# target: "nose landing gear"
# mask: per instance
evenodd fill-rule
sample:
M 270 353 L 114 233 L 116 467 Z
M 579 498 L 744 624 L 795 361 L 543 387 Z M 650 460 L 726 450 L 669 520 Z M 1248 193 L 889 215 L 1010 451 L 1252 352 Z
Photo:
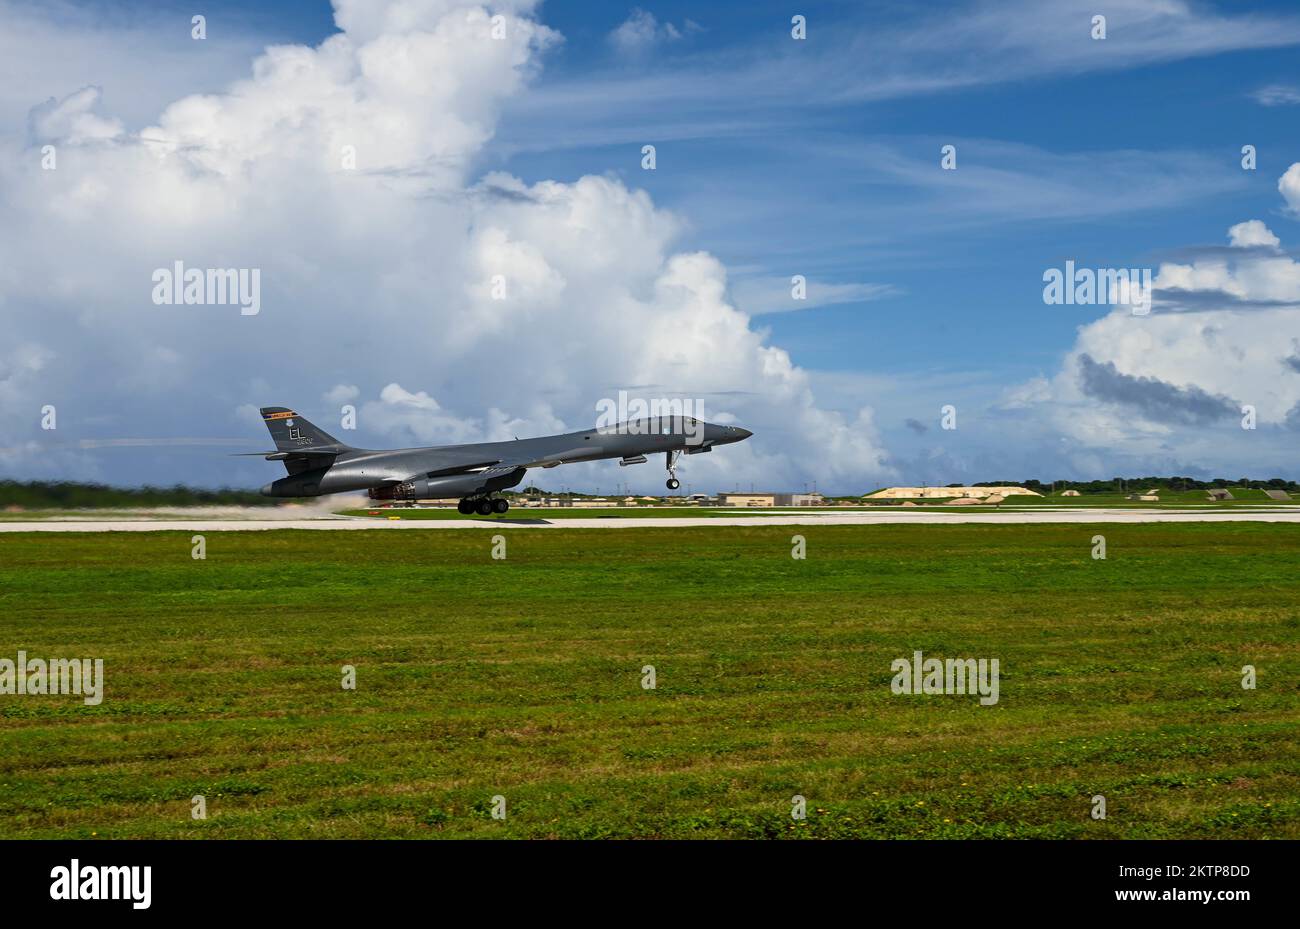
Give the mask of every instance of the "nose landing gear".
M 666 466 L 669 477 L 666 483 L 667 488 L 671 490 L 677 490 L 680 486 L 680 482 L 676 477 L 675 471 L 677 456 L 681 453 L 677 451 L 671 450 L 666 453 Z

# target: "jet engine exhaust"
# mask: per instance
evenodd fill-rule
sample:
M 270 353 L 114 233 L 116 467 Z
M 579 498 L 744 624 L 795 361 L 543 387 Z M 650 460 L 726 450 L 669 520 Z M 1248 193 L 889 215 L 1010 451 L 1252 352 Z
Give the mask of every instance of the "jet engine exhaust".
M 406 482 L 399 484 L 372 488 L 368 490 L 368 497 L 373 500 L 381 500 L 394 501 L 419 499 L 415 492 L 414 482 Z

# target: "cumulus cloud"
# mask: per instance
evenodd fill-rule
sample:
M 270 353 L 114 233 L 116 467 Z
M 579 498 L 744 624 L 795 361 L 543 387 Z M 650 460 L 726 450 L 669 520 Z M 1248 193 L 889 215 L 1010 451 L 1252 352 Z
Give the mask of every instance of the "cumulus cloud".
M 338 384 L 331 388 L 323 394 L 323 400 L 330 405 L 346 403 L 355 399 L 360 396 L 360 389 L 355 385 Z
M 1195 385 L 1177 386 L 1150 376 L 1137 376 L 1121 373 L 1111 361 L 1100 364 L 1085 352 L 1078 357 L 1081 378 L 1080 385 L 1084 393 L 1103 401 L 1135 408 L 1148 418 L 1202 425 L 1238 413 L 1238 404 L 1227 397 L 1209 394 Z
M 1260 246 L 1277 247 L 1280 243 L 1280 239 L 1260 220 L 1250 220 L 1230 227 L 1228 231 L 1231 247 L 1245 247 Z
M 1116 469 L 1126 460 L 1135 468 L 1179 467 L 1192 474 L 1235 465 L 1247 454 L 1252 471 L 1290 473 L 1293 450 L 1279 430 L 1294 428 L 1300 416 L 1300 350 L 1300 264 L 1283 251 L 1281 239 L 1261 221 L 1249 220 L 1228 229 L 1229 247 L 1207 249 L 1189 262 L 1166 262 L 1157 270 L 1151 316 L 1135 316 L 1121 307 L 1082 327 L 1058 374 L 1034 379 L 1007 393 L 1002 406 L 1039 434 L 1054 437 L 1057 448 L 1084 473 L 1104 461 Z M 1240 428 L 1245 406 L 1254 408 L 1255 430 Z
M 1219 310 L 1228 308 L 1247 309 L 1284 307 L 1300 304 L 1300 264 L 1281 252 L 1279 238 L 1260 220 L 1251 220 L 1233 226 L 1228 230 L 1230 246 L 1227 250 L 1207 250 L 1203 256 L 1189 263 L 1168 262 L 1161 265 L 1154 282 L 1156 310 L 1160 312 Z
M 1300 340 L 1292 340 L 1292 352 L 1282 359 L 1284 365 L 1291 370 L 1300 374 Z
M 94 86 L 88 86 L 59 100 L 52 97 L 44 103 L 33 108 L 29 115 L 29 127 L 32 140 L 39 143 L 56 140 L 77 144 L 92 141 L 113 139 L 122 134 L 123 128 L 120 120 L 103 118 L 94 112 L 102 97 L 102 89 Z
M 476 160 L 495 130 L 503 102 L 523 92 L 560 36 L 537 21 L 528 0 L 483 7 L 455 0 L 336 1 L 338 32 L 316 47 L 276 45 L 254 60 L 251 75 L 221 92 L 178 98 L 138 133 L 123 131 L 91 88 L 37 108 L 31 126 L 59 144 L 59 169 L 42 172 L 28 140 L 1 138 L 0 187 L 9 214 L 1 233 L 0 300 L 11 340 L 46 359 L 41 368 L 9 379 L 0 430 L 41 442 L 32 425 L 41 402 L 58 402 L 71 422 L 93 422 L 120 435 L 149 430 L 161 435 L 192 435 L 198 423 L 217 436 L 251 427 L 258 405 L 290 405 L 332 432 L 339 402 L 357 401 L 357 444 L 478 441 L 588 427 L 600 400 L 621 385 L 661 385 L 672 395 L 710 398 L 706 418 L 745 423 L 759 438 L 688 463 L 695 480 L 761 480 L 778 486 L 813 477 L 848 489 L 890 473 L 868 406 L 837 413 L 819 407 L 807 376 L 728 299 L 727 270 L 710 254 L 676 249 L 682 223 L 640 191 L 605 175 L 529 184 L 505 174 L 475 175 Z M 186 267 L 259 269 L 261 312 L 244 317 L 236 306 L 155 305 L 150 275 L 180 260 Z M 115 465 L 119 479 L 264 482 L 266 471 L 245 460 L 152 457 Z M 47 474 L 48 460 L 32 452 L 13 467 Z M 82 477 L 100 462 L 85 458 L 67 469 Z M 662 475 L 645 468 L 645 486 L 658 486 Z M 250 449 L 266 440 L 250 430 Z
M 1300 216 L 1300 161 L 1291 165 L 1279 180 L 1278 187 L 1286 203 L 1287 212 L 1293 215 Z

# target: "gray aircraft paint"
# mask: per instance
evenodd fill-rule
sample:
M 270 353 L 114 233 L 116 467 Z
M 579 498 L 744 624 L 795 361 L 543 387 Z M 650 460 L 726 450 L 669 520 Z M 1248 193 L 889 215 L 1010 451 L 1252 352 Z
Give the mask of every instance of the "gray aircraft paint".
M 676 416 L 641 420 L 564 434 L 511 441 L 389 450 L 360 449 L 346 445 L 286 407 L 268 407 L 260 411 L 276 446 L 275 452 L 251 453 L 284 462 L 288 475 L 261 488 L 262 495 L 278 497 L 305 497 L 364 490 L 398 499 L 418 499 L 432 497 L 476 497 L 518 485 L 529 468 L 551 468 L 565 463 L 664 454 L 670 474 L 677 454 L 696 454 L 749 438 L 752 433 L 740 427 L 716 425 Z

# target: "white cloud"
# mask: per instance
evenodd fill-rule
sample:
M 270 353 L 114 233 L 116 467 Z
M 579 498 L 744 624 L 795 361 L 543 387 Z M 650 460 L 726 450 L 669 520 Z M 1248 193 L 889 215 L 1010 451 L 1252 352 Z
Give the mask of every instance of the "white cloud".
M 1300 216 L 1300 161 L 1291 165 L 1279 180 L 1278 187 L 1287 205 L 1286 209 L 1291 215 Z
M 1251 95 L 1259 104 L 1270 107 L 1300 104 L 1300 88 L 1292 86 L 1275 84 L 1256 89 Z
M 327 426 L 341 397 L 359 401 L 357 442 L 458 442 L 541 434 L 592 424 L 598 400 L 627 385 L 652 384 L 670 395 L 723 399 L 707 412 L 754 428 L 756 439 L 688 462 L 695 481 L 756 480 L 779 487 L 813 477 L 851 489 L 889 471 L 867 407 L 860 403 L 844 414 L 819 408 L 807 374 L 751 327 L 749 317 L 727 301 L 727 272 L 712 255 L 674 250 L 681 224 L 645 194 L 607 176 L 527 184 L 503 174 L 474 180 L 474 167 L 505 100 L 521 92 L 559 36 L 533 19 L 529 1 L 494 6 L 506 19 L 505 39 L 492 39 L 488 10 L 452 0 L 406 0 L 372 5 L 342 0 L 336 14 L 343 31 L 315 47 L 273 46 L 228 91 L 176 99 L 139 135 L 118 129 L 108 114 L 87 123 L 99 97 L 73 95 L 44 110 L 43 131 L 59 133 L 60 168 L 43 173 L 21 140 L 0 137 L 0 187 L 9 211 L 0 235 L 0 302 L 9 339 L 50 359 L 41 370 L 12 380 L 0 425 L 10 435 L 30 434 L 42 397 L 58 398 L 69 421 L 174 434 L 242 432 L 257 406 L 282 403 Z M 188 267 L 259 268 L 262 282 L 261 313 L 246 317 L 230 306 L 157 306 L 151 301 L 151 273 L 179 259 Z M 119 464 L 121 479 L 264 482 L 267 469 L 245 459 L 203 459 L 191 464 L 155 456 Z M 619 477 L 658 487 L 663 476 L 646 469 Z M 20 467 L 44 470 L 47 459 L 32 453 Z M 341 160 L 346 146 L 356 146 L 356 171 Z M 495 299 L 493 276 L 504 278 L 504 299 Z M 332 409 L 302 407 L 318 396 Z M 249 430 L 250 450 L 266 440 Z
M 1182 291 L 1191 294 L 1208 293 L 1213 299 L 1222 294 L 1244 303 L 1300 303 L 1300 263 L 1282 254 L 1275 255 L 1246 253 L 1234 260 L 1215 254 L 1188 264 L 1169 262 L 1160 265 L 1153 283 L 1156 290 Z M 1251 220 L 1229 228 L 1229 241 L 1233 248 L 1260 247 L 1276 249 L 1281 241 L 1261 221 Z M 1212 302 L 1206 309 L 1233 308 L 1229 300 L 1220 298 L 1217 308 Z M 1160 307 L 1158 298 L 1154 309 L 1158 312 Z
M 333 387 L 324 393 L 322 398 L 327 404 L 334 405 L 344 404 L 356 399 L 360 396 L 360 389 L 355 385 L 338 384 Z
M 586 73 L 544 86 L 522 117 L 566 140 L 584 126 L 598 127 L 605 136 L 624 126 L 652 137 L 716 137 L 759 108 L 776 105 L 806 108 L 951 92 L 979 86 L 1051 76 L 1120 71 L 1236 51 L 1300 45 L 1300 16 L 1284 13 L 1219 12 L 1207 4 L 1175 0 L 1109 0 L 1105 7 L 1109 31 L 1105 42 L 1090 39 L 1090 18 L 1100 11 L 1093 0 L 976 0 L 958 4 L 893 4 L 887 22 L 863 4 L 842 4 L 824 19 L 814 20 L 809 42 L 793 42 L 784 28 L 739 46 L 730 44 L 669 69 L 627 69 L 622 59 L 605 74 Z M 634 14 L 629 31 L 635 38 L 648 34 Z
M 180 94 L 222 85 L 246 71 L 247 62 L 263 47 L 251 37 L 253 31 L 244 12 L 230 9 L 209 17 L 211 26 L 207 40 L 191 40 L 189 14 L 180 16 L 163 5 L 156 8 L 148 4 L 90 4 L 65 0 L 43 0 L 38 4 L 14 0 L 0 1 L 0 124 L 18 126 L 32 107 L 51 96 L 59 100 L 78 88 L 94 85 L 104 86 L 115 115 L 129 125 L 138 126 L 156 115 L 160 107 Z
M 122 123 L 115 119 L 104 119 L 92 112 L 98 105 L 103 91 L 99 87 L 88 86 L 58 101 L 53 98 L 31 110 L 30 121 L 33 139 L 39 142 L 58 140 L 76 144 L 93 141 L 109 140 L 120 136 L 123 131 Z
M 1250 220 L 1230 227 L 1228 231 L 1230 244 L 1235 247 L 1265 246 L 1276 247 L 1281 243 L 1278 238 L 1261 220 Z
M 1253 474 L 1290 473 L 1293 469 L 1292 411 L 1300 404 L 1300 360 L 1294 357 L 1300 334 L 1300 264 L 1281 251 L 1279 238 L 1261 221 L 1249 220 L 1229 229 L 1229 243 L 1240 255 L 1211 249 L 1189 263 L 1162 263 L 1154 281 L 1156 295 L 1150 316 L 1136 317 L 1121 307 L 1082 327 L 1058 374 L 1049 379 L 1038 378 L 1007 392 L 1003 406 L 1025 413 L 1034 432 L 1059 437 L 1068 458 L 1081 462 L 1108 459 L 1113 467 L 1145 468 L 1148 474 L 1194 462 L 1197 469 L 1246 470 Z M 1242 406 L 1255 408 L 1257 429 L 1241 429 Z
M 792 294 L 793 285 L 790 277 L 777 276 L 749 277 L 734 284 L 731 289 L 738 307 L 750 315 L 758 315 L 791 312 L 827 306 L 868 302 L 899 295 L 902 291 L 893 285 L 880 283 L 834 283 L 806 280 L 806 293 L 804 299 L 795 299 Z
M 627 19 L 612 31 L 609 36 L 610 42 L 621 52 L 635 54 L 640 53 L 659 43 L 678 41 L 686 35 L 700 30 L 699 25 L 688 19 L 680 29 L 670 22 L 661 22 L 651 13 L 639 8 L 634 8 Z

